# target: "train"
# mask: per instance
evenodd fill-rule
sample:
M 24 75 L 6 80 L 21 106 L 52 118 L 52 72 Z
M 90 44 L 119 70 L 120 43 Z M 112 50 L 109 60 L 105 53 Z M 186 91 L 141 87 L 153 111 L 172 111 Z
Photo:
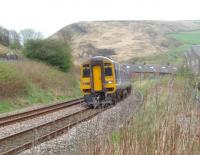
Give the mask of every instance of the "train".
M 132 91 L 131 76 L 128 66 L 120 64 L 116 62 L 109 58 L 101 56 L 96 56 L 90 58 L 82 63 L 81 66 L 80 71 L 81 69 L 80 77 L 81 75 L 80 82 L 80 87 L 85 100 L 86 106 L 91 107 L 89 108 L 105 107 L 116 104 L 119 100 L 126 98 L 131 92 Z

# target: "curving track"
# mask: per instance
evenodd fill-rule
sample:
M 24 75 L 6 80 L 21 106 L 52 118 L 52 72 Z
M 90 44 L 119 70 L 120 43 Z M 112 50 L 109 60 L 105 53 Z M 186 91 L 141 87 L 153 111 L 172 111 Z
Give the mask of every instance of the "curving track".
M 87 120 L 95 116 L 99 113 L 102 112 L 102 109 L 94 110 L 88 109 L 86 109 L 65 117 L 63 117 L 55 121 L 50 122 L 36 127 L 34 127 L 28 130 L 23 131 L 19 133 L 11 135 L 2 139 L 0 139 L 0 149 L 2 154 L 5 155 L 15 154 L 32 147 L 32 146 L 37 145 L 45 141 L 49 140 L 66 132 L 75 125 L 82 122 Z
M 70 101 L 58 103 L 59 104 L 54 104 L 40 108 L 23 112 L 21 113 L 16 114 L 3 117 L 0 117 L 0 127 L 5 126 L 16 123 L 17 122 L 24 121 L 33 118 L 43 115 L 60 110 L 66 108 L 79 104 L 83 103 L 84 101 L 84 99 L 83 98 L 79 98 Z
M 108 108 L 102 109 L 90 109 L 86 107 L 74 113 L 63 116 L 55 120 L 50 121 L 47 123 L 42 124 L 25 130 L 17 133 L 14 133 L 10 135 L 0 139 L 0 154 L 5 155 L 10 155 L 19 153 L 24 150 L 31 148 L 33 146 L 49 140 L 58 136 L 66 132 L 75 125 L 87 120 L 95 116 L 101 112 L 106 110 Z M 79 105 L 79 104 L 84 102 L 85 101 L 81 98 L 67 102 L 61 103 L 56 105 L 52 105 L 48 107 L 44 107 L 40 109 L 36 109 L 34 110 L 21 113 L 14 115 L 3 117 L 0 120 L 2 125 L 11 124 L 19 121 L 23 121 L 32 118 L 59 110 L 63 108 L 67 108 L 73 106 Z

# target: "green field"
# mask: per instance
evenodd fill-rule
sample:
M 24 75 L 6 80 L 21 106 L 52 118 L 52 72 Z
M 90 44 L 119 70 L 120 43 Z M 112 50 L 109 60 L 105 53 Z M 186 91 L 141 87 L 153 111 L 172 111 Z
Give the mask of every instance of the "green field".
M 191 46 L 196 44 L 200 44 L 200 30 L 197 30 L 195 31 L 182 32 L 172 33 L 166 34 L 166 37 L 173 38 L 180 42 L 182 44 L 178 47 L 172 48 L 167 51 L 167 52 L 156 54 L 150 56 L 144 57 L 137 57 L 132 60 L 132 62 L 137 63 L 142 63 L 144 62 L 148 64 L 161 64 L 165 65 L 168 64 L 172 64 L 181 65 L 182 63 L 182 56 L 184 52 L 188 50 Z
M 132 62 L 137 63 L 143 63 L 143 62 L 147 64 L 160 64 L 164 65 L 169 64 L 181 64 L 182 62 L 182 56 L 184 52 L 188 50 L 191 46 L 190 44 L 184 44 L 176 48 L 169 49 L 168 52 L 161 53 L 152 55 L 147 57 L 139 57 L 133 58 Z
M 197 31 L 193 31 L 183 32 L 173 33 L 167 34 L 167 37 L 170 37 L 175 39 L 185 44 L 200 44 L 200 30 L 195 30 Z

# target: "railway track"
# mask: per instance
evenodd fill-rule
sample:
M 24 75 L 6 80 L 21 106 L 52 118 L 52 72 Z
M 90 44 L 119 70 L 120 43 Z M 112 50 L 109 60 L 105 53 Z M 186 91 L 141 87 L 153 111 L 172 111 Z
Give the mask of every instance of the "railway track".
M 69 101 L 63 102 L 55 104 L 54 104 L 40 108 L 23 112 L 12 115 L 7 116 L 3 117 L 0 117 L 0 127 L 6 126 L 12 124 L 23 121 L 43 115 L 60 110 L 66 108 L 79 104 L 83 103 L 84 101 L 83 97 Z
M 86 108 L 77 112 L 63 117 L 58 119 L 38 126 L 30 128 L 30 129 L 17 133 L 4 138 L 0 139 L 0 150 L 1 150 L 0 154 L 5 155 L 10 155 L 19 153 L 24 150 L 28 149 L 43 142 L 47 141 L 60 135 L 66 132 L 71 128 L 74 126 L 95 116 L 106 109 L 92 109 Z

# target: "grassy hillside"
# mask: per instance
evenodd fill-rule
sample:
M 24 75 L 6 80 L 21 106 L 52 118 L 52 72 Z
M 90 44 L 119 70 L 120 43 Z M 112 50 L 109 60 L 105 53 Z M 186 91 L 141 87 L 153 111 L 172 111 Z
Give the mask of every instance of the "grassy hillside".
M 180 42 L 176 41 L 174 38 L 166 36 L 166 34 L 171 33 L 175 34 L 182 31 L 191 31 L 195 30 L 200 29 L 200 23 L 192 21 L 173 21 L 175 22 L 167 21 L 98 21 L 94 22 L 81 22 L 72 24 L 65 27 L 50 37 L 68 42 L 70 40 L 72 49 L 72 54 L 74 57 L 75 63 L 79 64 L 82 61 L 90 56 L 101 55 L 110 57 L 119 62 L 126 61 L 134 58 L 150 56 L 154 54 L 161 54 L 174 49 L 176 50 L 177 47 L 181 46 Z
M 165 65 L 169 63 L 169 64 L 173 64 L 180 65 L 182 64 L 182 57 L 184 52 L 188 50 L 188 49 L 192 46 L 188 44 L 184 44 L 180 46 L 179 47 L 170 49 L 166 52 L 158 54 L 154 54 L 146 57 L 138 57 L 134 58 L 129 62 L 134 63 L 144 63 L 144 62 L 148 64 L 161 64 Z
M 198 30 L 194 31 L 182 32 L 170 33 L 166 34 L 166 37 L 175 39 L 177 41 L 180 43 L 180 46 L 173 48 L 171 48 L 166 52 L 158 54 L 156 54 L 146 57 L 139 57 L 133 58 L 131 62 L 140 63 L 142 62 L 151 63 L 149 64 L 154 63 L 165 64 L 169 63 L 174 64 L 181 65 L 182 61 L 183 52 L 187 51 L 191 46 L 196 44 L 200 44 L 200 30 Z
M 186 32 L 172 33 L 167 35 L 167 36 L 175 39 L 185 44 L 200 44 L 200 30 L 196 30 L 198 31 L 190 31 Z
M 31 61 L 27 61 L 29 60 L 21 62 L 0 62 L 0 113 L 9 111 L 29 106 L 35 104 L 44 104 L 49 103 L 53 101 L 73 98 L 81 95 L 79 89 L 79 85 L 77 79 L 76 70 L 75 72 L 73 67 L 70 72 L 66 73 L 62 72 L 55 68 L 54 68 L 39 62 Z

